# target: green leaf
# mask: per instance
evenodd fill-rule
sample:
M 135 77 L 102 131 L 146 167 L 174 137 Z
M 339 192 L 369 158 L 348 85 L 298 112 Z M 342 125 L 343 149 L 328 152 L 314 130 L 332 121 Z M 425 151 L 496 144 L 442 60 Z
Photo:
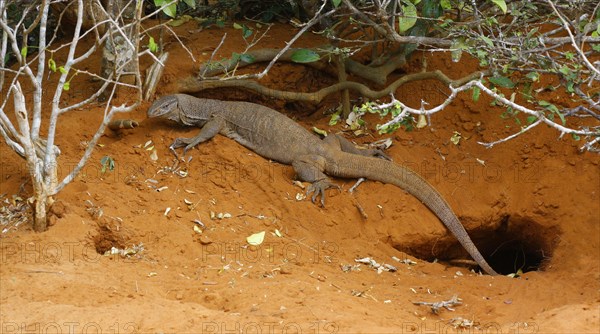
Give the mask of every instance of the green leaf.
M 533 82 L 535 82 L 539 81 L 540 76 L 539 73 L 535 72 L 530 72 L 525 76 Z
M 70 81 L 67 81 L 63 86 L 63 90 L 65 91 L 69 91 L 70 87 Z
M 245 39 L 251 36 L 253 32 L 252 30 L 245 25 L 243 25 L 243 35 L 242 35 L 244 39 Z
M 480 96 L 480 88 L 476 86 L 475 85 L 472 89 L 473 91 L 472 98 L 474 102 L 477 102 Z
M 153 53 L 156 53 L 158 50 L 158 46 L 153 37 L 151 36 L 150 35 L 148 46 L 149 50 Z
M 254 62 L 255 61 L 255 57 L 249 54 L 241 54 L 239 58 L 240 58 L 240 60 L 246 63 L 250 64 Z
M 27 56 L 28 51 L 28 47 L 26 46 L 24 46 L 21 50 L 20 52 L 22 57 L 22 58 L 26 58 Z
M 480 37 L 488 46 L 493 48 L 494 46 L 493 42 L 489 37 L 482 35 Z
M 175 2 L 163 8 L 162 11 L 167 15 L 172 18 L 176 18 L 177 2 Z M 168 0 L 154 0 L 154 2 L 155 6 L 160 8 L 172 1 Z
M 575 141 L 579 141 L 580 140 L 580 136 L 574 133 L 572 133 L 572 137 Z
M 61 65 L 58 69 L 61 74 L 67 74 L 67 70 L 62 66 Z
M 48 61 L 48 65 L 50 69 L 52 72 L 56 72 L 56 70 L 57 70 L 55 61 L 51 58 Z
M 441 0 L 440 2 L 440 6 L 445 10 L 450 10 L 452 7 L 451 1 L 449 0 Z
M 191 9 L 195 9 L 196 7 L 196 1 L 194 0 L 183 0 L 187 6 L 191 8 Z
M 104 156 L 105 157 L 102 157 L 100 163 L 101 161 L 102 168 L 101 172 L 103 173 L 106 172 L 107 169 L 111 171 L 113 171 L 115 166 L 114 160 L 112 157 L 108 156 Z
M 314 62 L 320 60 L 320 58 L 319 54 L 312 50 L 308 49 L 299 49 L 294 52 L 291 56 L 291 60 L 294 62 L 299 63 L 307 63 Z
M 566 120 L 564 114 L 559 111 L 556 112 L 556 113 L 559 117 L 561 120 L 563 126 L 566 125 Z
M 180 17 L 169 22 L 168 23 L 170 26 L 177 27 L 182 25 L 188 22 L 193 19 L 190 15 L 184 15 Z
M 417 9 L 415 5 L 411 2 L 407 0 L 402 0 L 403 5 L 402 10 L 403 14 L 398 19 L 398 26 L 400 32 L 405 32 L 411 28 L 416 24 L 417 20 Z
M 538 118 L 535 116 L 528 116 L 527 119 L 527 124 L 531 124 L 535 122 Z
M 539 102 L 538 100 L 538 105 L 554 113 L 559 113 L 559 109 L 553 104 L 549 102 L 544 100 L 540 100 Z
M 332 115 L 328 124 L 330 125 L 328 126 L 333 126 L 337 124 L 341 119 L 341 115 L 340 117 L 341 111 L 341 107 L 336 113 L 332 114 Z
M 335 8 L 338 8 L 341 3 L 341 0 L 332 0 L 332 3 Z
M 489 81 L 497 86 L 508 88 L 514 88 L 515 86 L 515 84 L 507 77 L 501 76 L 497 76 L 495 77 L 491 77 L 490 76 Z
M 328 134 L 326 130 L 323 130 L 316 127 L 313 127 L 312 130 L 316 133 L 323 136 L 323 137 L 327 137 Z
M 465 42 L 462 38 L 457 38 L 452 44 L 450 48 L 451 49 L 451 53 L 452 61 L 456 62 L 460 61 L 462 54 L 463 50 L 467 49 Z
M 439 0 L 424 0 L 422 4 L 421 11 L 422 16 L 424 16 L 428 18 L 439 18 L 443 13 L 443 9 L 441 5 Z M 418 5 L 417 1 L 412 2 L 416 5 Z M 419 4 L 421 1 L 419 0 Z
M 242 33 L 243 38 L 245 39 L 252 35 L 253 31 L 244 24 L 233 23 L 233 28 L 236 29 L 240 30 L 240 28 L 243 32 Z
M 502 10 L 503 14 L 506 14 L 507 12 L 507 6 L 505 0 L 491 0 L 491 2 L 492 2 Z
M 241 54 L 234 52 L 232 54 L 231 60 L 236 63 L 240 61 L 241 57 Z
M 565 51 L 567 52 L 564 52 L 564 55 L 567 60 L 573 60 L 575 57 L 575 53 L 569 51 Z

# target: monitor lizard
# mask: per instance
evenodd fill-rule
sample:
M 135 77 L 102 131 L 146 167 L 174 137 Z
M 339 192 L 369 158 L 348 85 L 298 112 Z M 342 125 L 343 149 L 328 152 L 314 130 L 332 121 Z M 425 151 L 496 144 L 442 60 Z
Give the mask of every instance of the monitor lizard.
M 483 270 L 490 275 L 497 274 L 485 260 L 448 204 L 438 191 L 417 173 L 408 168 L 389 161 L 382 151 L 375 149 L 360 149 L 340 135 L 330 135 L 321 140 L 286 116 L 270 108 L 252 103 L 202 99 L 183 94 L 175 94 L 162 97 L 154 102 L 148 111 L 148 117 L 162 117 L 183 125 L 201 127 L 200 133 L 193 138 L 177 138 L 169 148 L 175 153 L 176 148 L 184 147 L 184 154 L 191 148 L 220 134 L 232 139 L 265 158 L 285 164 L 292 165 L 300 180 L 311 183 L 307 191 L 313 202 L 320 196 L 322 206 L 325 202 L 325 190 L 332 187 L 340 187 L 331 182 L 327 175 L 346 178 L 365 178 L 395 185 L 403 189 L 421 201 L 440 219 Z

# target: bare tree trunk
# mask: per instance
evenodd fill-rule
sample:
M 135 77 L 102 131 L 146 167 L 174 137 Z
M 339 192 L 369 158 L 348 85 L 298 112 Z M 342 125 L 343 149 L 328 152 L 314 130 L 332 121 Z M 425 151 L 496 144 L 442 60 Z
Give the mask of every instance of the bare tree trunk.
M 38 232 L 42 232 L 47 230 L 47 219 L 48 199 L 50 198 L 45 190 L 43 185 L 34 185 L 34 192 L 33 215 L 33 227 L 34 231 Z M 39 187 L 41 189 L 35 189 Z

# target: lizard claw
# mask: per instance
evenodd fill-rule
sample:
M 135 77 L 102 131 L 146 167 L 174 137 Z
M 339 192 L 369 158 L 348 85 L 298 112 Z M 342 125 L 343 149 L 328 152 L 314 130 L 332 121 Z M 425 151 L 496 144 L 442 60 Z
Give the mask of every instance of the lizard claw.
M 186 147 L 189 146 L 190 142 L 190 139 L 188 138 L 176 138 L 170 147 L 172 150 L 175 149 L 186 146 Z
M 321 195 L 321 206 L 325 208 L 325 190 L 329 188 L 335 188 L 339 190 L 342 188 L 339 185 L 332 183 L 328 180 L 319 180 L 312 183 L 308 188 L 306 194 L 308 196 L 312 194 L 311 199 L 312 202 L 315 203 L 317 198 Z
M 383 152 L 382 150 L 378 149 L 376 149 L 374 155 L 373 155 L 374 157 L 383 159 L 388 161 L 392 161 L 391 157 Z
M 176 138 L 174 142 L 169 146 L 169 148 L 174 155 L 175 155 L 177 159 L 184 157 L 189 149 L 193 148 L 193 144 L 190 144 L 191 140 L 188 138 Z M 179 156 L 175 150 L 181 147 L 184 147 L 182 156 Z
M 187 147 L 186 145 L 183 151 L 183 155 L 185 155 L 187 152 L 188 151 L 194 147 L 192 144 L 188 144 Z

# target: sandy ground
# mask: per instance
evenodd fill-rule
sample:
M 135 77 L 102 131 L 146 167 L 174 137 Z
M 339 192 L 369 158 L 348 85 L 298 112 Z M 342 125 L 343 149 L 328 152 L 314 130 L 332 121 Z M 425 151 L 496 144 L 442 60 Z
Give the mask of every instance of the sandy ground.
M 346 192 L 355 180 L 335 180 L 344 191 L 329 190 L 326 209 L 295 197 L 304 190 L 293 183 L 293 168 L 266 160 L 228 139 L 219 136 L 191 151 L 184 175 L 165 170 L 174 163 L 167 147 L 175 137 L 192 136 L 198 131 L 146 118 L 147 102 L 131 114 L 118 117 L 138 119 L 140 127 L 117 134 L 107 131 L 82 174 L 58 195 L 50 230 L 36 234 L 25 224 L 0 235 L 0 332 L 5 333 L 95 332 L 126 333 L 204 332 L 213 333 L 315 333 L 366 332 L 441 333 L 457 331 L 496 333 L 596 333 L 600 331 L 600 199 L 599 156 L 577 151 L 581 143 L 543 127 L 487 150 L 476 141 L 493 141 L 519 130 L 513 119 L 501 119 L 502 108 L 491 107 L 485 98 L 476 103 L 465 93 L 445 110 L 431 118 L 431 127 L 379 137 L 374 129 L 380 119 L 367 116 L 369 135 L 358 138 L 346 131 L 347 138 L 363 144 L 391 136 L 394 145 L 387 151 L 396 163 L 407 164 L 423 175 L 444 195 L 490 263 L 504 274 L 525 271 L 519 278 L 481 275 L 470 270 L 468 256 L 434 215 L 417 200 L 394 186 L 365 181 L 354 194 Z M 63 177 L 79 159 L 103 112 L 95 106 L 61 115 L 57 143 L 61 150 L 60 171 Z M 336 107 L 335 95 L 317 107 L 272 100 L 237 90 L 204 91 L 200 96 L 257 102 L 273 107 L 310 128 L 314 126 L 334 132 L 346 130 L 340 125 L 329 127 L 322 111 Z M 206 60 L 226 30 L 230 35 L 217 56 L 224 57 L 240 50 L 239 31 L 228 28 L 198 31 L 191 25 L 179 28 L 183 40 L 200 62 Z M 336 80 L 299 65 L 277 65 L 262 83 L 278 89 L 313 91 Z M 17 195 L 25 199 L 32 193 L 24 163 L 2 142 L 0 192 L 5 208 Z M 158 95 L 174 93 L 180 80 L 199 68 L 173 40 L 168 45 L 171 55 Z M 401 87 L 395 97 L 418 107 L 422 98 L 434 104 L 443 100 L 445 89 L 436 82 L 420 82 Z M 445 54 L 418 55 L 407 70 L 419 71 L 422 57 L 427 57 L 428 70 L 440 69 L 455 79 L 476 68 L 473 62 L 452 63 Z M 275 26 L 262 45 L 278 46 L 295 32 L 288 25 Z M 81 79 L 65 97 L 66 103 L 96 89 L 98 84 Z M 433 314 L 430 307 L 413 303 L 447 301 L 457 295 L 463 304 Z M 398 267 L 396 272 L 380 272 L 354 260 L 366 257 Z M 128 257 L 101 255 L 112 247 L 124 249 L 140 246 L 144 249 Z M 262 231 L 267 232 L 262 246 L 248 247 L 246 237 Z M 114 158 L 115 170 L 102 173 L 99 162 L 104 155 Z M 573 101 L 552 91 L 546 99 L 568 105 Z M 151 140 L 159 158 L 154 162 L 144 145 Z M 463 136 L 458 146 L 449 141 L 455 130 Z M 194 230 L 194 219 L 203 223 L 202 234 Z M 304 39 L 304 45 L 313 45 L 319 41 Z

